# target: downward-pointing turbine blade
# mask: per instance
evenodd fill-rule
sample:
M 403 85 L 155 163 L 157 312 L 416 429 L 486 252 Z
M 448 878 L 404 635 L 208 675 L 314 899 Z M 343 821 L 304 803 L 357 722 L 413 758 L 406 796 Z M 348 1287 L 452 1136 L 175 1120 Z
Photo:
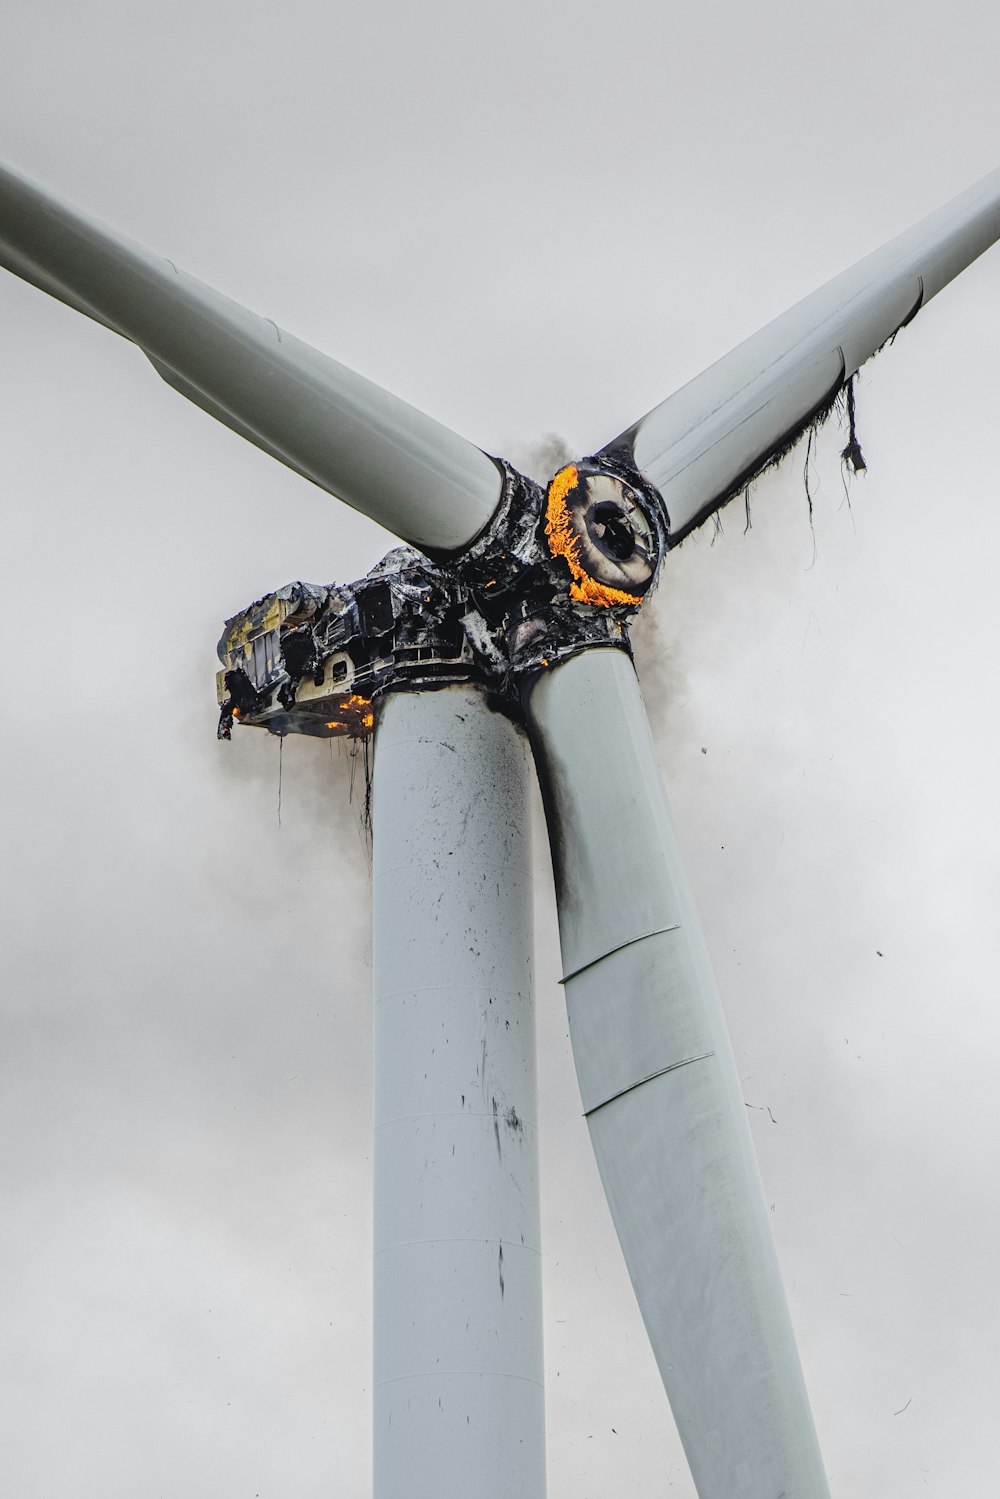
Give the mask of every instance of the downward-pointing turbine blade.
M 545 801 L 556 876 L 562 954 L 572 1042 L 584 1106 L 612 1216 L 700 1499 L 826 1499 L 828 1489 L 781 1282 L 737 1074 L 712 973 L 684 876 L 634 670 L 624 652 L 595 648 L 542 675 L 527 695 L 526 711 Z
M 169 384 L 249 441 L 414 545 L 438 553 L 462 549 L 488 522 L 500 498 L 501 478 L 496 464 L 475 446 L 401 400 L 181 271 L 173 264 L 94 221 L 9 170 L 0 167 L 0 265 L 137 344 Z
M 668 513 L 670 543 L 676 543 L 735 494 L 825 408 L 848 378 L 936 293 L 1000 237 L 1000 169 L 784 313 L 668 398 L 602 451 L 623 453 L 662 492 Z

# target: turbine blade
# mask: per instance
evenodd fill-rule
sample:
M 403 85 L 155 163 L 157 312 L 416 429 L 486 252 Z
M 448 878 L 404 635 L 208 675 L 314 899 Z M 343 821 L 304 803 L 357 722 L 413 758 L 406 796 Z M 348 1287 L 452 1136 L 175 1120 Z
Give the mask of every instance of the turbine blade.
M 628 656 L 615 649 L 593 649 L 538 677 L 524 704 L 545 801 L 555 870 L 565 986 L 574 1056 L 591 1137 L 616 1230 L 700 1499 L 824 1499 L 829 1493 L 780 1277 L 740 1086 L 711 969 L 683 871 L 635 673 Z
M 167 382 L 202 408 L 272 456 L 416 546 L 438 554 L 461 549 L 484 527 L 499 502 L 502 477 L 494 461 L 466 440 L 388 392 L 182 272 L 171 263 L 92 220 L 11 171 L 0 167 L 0 265 L 138 345 Z
M 827 409 L 845 382 L 936 293 L 1000 237 L 1000 169 L 791 308 L 672 395 L 601 451 L 625 456 L 661 490 L 669 516 L 669 541 L 674 545 L 740 490 L 799 436 L 818 414 Z

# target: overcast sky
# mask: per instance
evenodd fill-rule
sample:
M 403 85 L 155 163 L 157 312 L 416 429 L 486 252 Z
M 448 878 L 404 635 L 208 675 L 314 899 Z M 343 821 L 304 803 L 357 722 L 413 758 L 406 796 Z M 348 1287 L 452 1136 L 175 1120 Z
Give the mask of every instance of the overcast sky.
M 260 733 L 215 743 L 214 646 L 223 618 L 289 578 L 353 580 L 392 540 L 167 390 L 134 348 L 7 276 L 0 283 L 0 482 L 3 498 L 3 965 L 0 1490 L 19 1499 L 312 1499 L 370 1493 L 370 955 L 367 853 L 350 796 L 350 756 L 308 741 L 286 743 L 278 826 L 278 743 Z M 15 166 L 494 451 L 520 454 L 549 431 L 590 452 L 766 320 L 998 164 L 1000 11 L 982 1 L 736 5 L 383 4 L 7 0 L 0 13 L 0 154 Z M 997 437 L 1000 250 L 947 288 L 861 377 L 857 414 L 870 473 L 844 496 L 832 427 L 819 439 L 814 531 L 810 530 L 799 454 L 756 488 L 749 534 L 739 507 L 669 558 L 639 660 L 665 772 L 728 1014 L 833 1494 L 852 1499 L 994 1499 L 998 1488 L 998 981 Z M 607 1217 L 569 1059 L 543 825 L 536 820 L 538 976 L 550 1499 L 694 1494 Z

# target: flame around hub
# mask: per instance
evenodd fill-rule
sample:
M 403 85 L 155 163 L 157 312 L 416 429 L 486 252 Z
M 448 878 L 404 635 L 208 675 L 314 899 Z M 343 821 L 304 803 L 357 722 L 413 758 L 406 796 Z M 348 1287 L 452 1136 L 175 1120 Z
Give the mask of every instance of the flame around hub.
M 634 492 L 612 474 L 582 472 L 577 465 L 568 465 L 556 473 L 548 487 L 545 532 L 551 555 L 564 558 L 571 574 L 569 596 L 574 602 L 597 606 L 639 608 L 655 574 L 656 550 L 649 522 Z

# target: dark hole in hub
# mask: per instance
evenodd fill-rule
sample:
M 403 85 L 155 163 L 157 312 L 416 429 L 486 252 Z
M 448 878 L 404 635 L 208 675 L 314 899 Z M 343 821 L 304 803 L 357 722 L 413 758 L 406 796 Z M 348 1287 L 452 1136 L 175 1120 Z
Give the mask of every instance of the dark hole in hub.
M 628 560 L 635 551 L 635 533 L 629 519 L 613 502 L 603 501 L 596 505 L 592 513 L 590 528 L 595 541 L 608 556 L 620 561 Z

